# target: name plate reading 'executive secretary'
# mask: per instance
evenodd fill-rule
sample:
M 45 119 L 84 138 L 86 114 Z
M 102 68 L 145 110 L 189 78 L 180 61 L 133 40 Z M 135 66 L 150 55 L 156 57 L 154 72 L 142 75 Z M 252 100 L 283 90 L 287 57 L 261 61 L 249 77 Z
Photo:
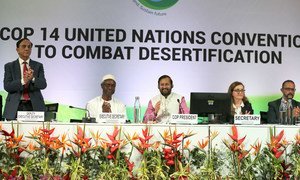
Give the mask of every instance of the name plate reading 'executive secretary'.
M 169 122 L 173 124 L 197 124 L 198 122 L 198 115 L 196 114 L 173 114 L 172 113 L 171 118 Z
M 261 119 L 260 115 L 235 115 L 234 118 L 234 124 L 239 124 L 250 125 L 259 124 L 261 123 L 260 121 L 260 117 Z
M 44 121 L 44 112 L 34 111 L 18 111 L 17 114 L 17 119 L 18 121 L 29 122 L 40 122 Z
M 127 118 L 125 114 L 123 113 L 100 113 L 97 122 L 108 123 L 126 123 L 126 118 Z

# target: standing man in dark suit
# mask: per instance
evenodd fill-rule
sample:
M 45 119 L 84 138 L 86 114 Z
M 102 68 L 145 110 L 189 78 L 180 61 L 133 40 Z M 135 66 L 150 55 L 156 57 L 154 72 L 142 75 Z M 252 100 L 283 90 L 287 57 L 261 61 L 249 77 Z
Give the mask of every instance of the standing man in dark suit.
M 19 56 L 17 60 L 5 64 L 4 84 L 4 88 L 8 93 L 5 106 L 4 112 L 4 116 L 7 120 L 11 120 L 16 119 L 17 111 L 45 111 L 45 106 L 43 97 L 40 90 L 47 88 L 46 78 L 45 80 L 43 65 L 40 63 L 30 59 L 31 52 L 33 44 L 28 38 L 24 38 L 19 40 L 16 44 L 16 50 Z
M 293 116 L 294 118 L 298 118 L 300 114 L 300 102 L 297 101 L 293 99 L 296 90 L 295 87 L 295 83 L 291 80 L 287 80 L 283 82 L 282 85 L 281 91 L 283 95 L 282 98 L 276 100 L 268 103 L 268 111 L 267 115 L 268 119 L 267 118 L 268 123 L 280 123 L 279 112 L 279 108 L 281 104 L 286 105 L 289 99 L 291 99 L 293 110 Z

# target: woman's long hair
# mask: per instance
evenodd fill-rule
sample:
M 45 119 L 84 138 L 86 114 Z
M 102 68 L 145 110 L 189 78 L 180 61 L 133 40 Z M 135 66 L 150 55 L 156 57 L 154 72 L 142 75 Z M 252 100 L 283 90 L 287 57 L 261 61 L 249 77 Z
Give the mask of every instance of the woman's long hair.
M 233 107 L 234 100 L 232 95 L 234 88 L 238 86 L 238 85 L 242 85 L 244 89 L 245 87 L 242 82 L 236 81 L 232 83 L 231 84 L 228 89 L 228 94 L 230 95 L 231 99 L 231 115 L 234 115 L 235 113 L 235 111 Z M 248 99 L 244 93 L 244 96 L 242 100 L 244 104 L 249 101 L 248 100 Z

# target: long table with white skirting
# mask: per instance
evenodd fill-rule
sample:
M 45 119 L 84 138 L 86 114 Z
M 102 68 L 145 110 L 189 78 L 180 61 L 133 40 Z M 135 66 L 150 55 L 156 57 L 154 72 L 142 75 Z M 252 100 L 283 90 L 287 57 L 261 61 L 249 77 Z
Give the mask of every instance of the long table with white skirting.
M 26 137 L 26 136 L 30 136 L 30 132 L 33 132 L 34 129 L 43 128 L 55 129 L 52 136 L 60 136 L 66 133 L 68 138 L 72 140 L 77 132 L 77 126 L 81 126 L 84 130 L 86 134 L 86 137 L 92 137 L 91 132 L 97 133 L 97 131 L 100 133 L 102 138 L 108 140 L 107 134 L 112 134 L 116 125 L 121 130 L 120 139 L 125 139 L 125 134 L 132 136 L 135 132 L 142 137 L 142 130 L 148 126 L 150 130 L 150 134 L 154 134 L 150 143 L 157 141 L 163 142 L 162 135 L 164 131 L 174 132 L 175 129 L 179 133 L 185 133 L 183 134 L 193 133 L 194 135 L 188 138 L 192 144 L 188 145 L 190 149 L 194 148 L 199 142 L 208 137 L 210 133 L 217 132 L 218 136 L 209 145 L 211 148 L 224 149 L 226 148 L 223 141 L 230 138 L 228 134 L 232 134 L 232 126 L 234 125 L 228 124 L 195 125 L 153 124 L 109 124 L 105 123 L 99 124 L 68 123 L 42 122 L 22 122 L 12 121 L 8 122 L 1 122 L 2 129 L 6 130 L 7 132 L 11 132 L 13 126 L 16 134 L 20 135 L 23 134 L 24 140 L 23 144 L 33 140 Z M 296 134 L 299 133 L 300 126 L 266 125 L 237 125 L 238 135 L 239 139 L 246 136 L 244 143 L 246 149 L 248 149 L 257 142 L 260 142 L 265 147 L 270 140 L 270 128 L 277 134 L 283 129 L 285 133 L 285 138 L 289 141 L 293 141 Z M 138 166 L 141 160 L 141 154 L 135 149 L 133 149 L 131 158 L 130 161 L 133 161 Z M 130 152 L 133 148 L 129 144 L 122 149 L 123 152 Z M 4 138 L 0 135 L 0 140 Z
M 218 132 L 219 135 L 213 141 L 212 145 L 223 146 L 223 139 L 229 139 L 228 134 L 232 134 L 231 129 L 233 125 L 229 124 L 207 124 L 205 125 L 201 124 L 197 125 L 163 124 L 119 124 L 112 124 L 104 123 L 100 124 L 92 123 L 72 123 L 40 122 L 27 122 L 8 121 L 4 122 L 0 122 L 2 125 L 2 129 L 3 129 L 9 132 L 11 131 L 12 127 L 14 127 L 16 133 L 25 135 L 24 136 L 25 141 L 30 140 L 25 137 L 30 135 L 30 132 L 40 127 L 45 128 L 55 128 L 53 135 L 58 136 L 66 133 L 68 138 L 72 139 L 77 131 L 77 126 L 84 127 L 87 137 L 91 137 L 90 132 L 97 132 L 101 133 L 101 138 L 108 139 L 106 134 L 112 134 L 115 126 L 121 127 L 121 138 L 125 138 L 124 135 L 125 134 L 133 135 L 135 133 L 141 135 L 143 130 L 147 125 L 150 129 L 150 134 L 154 134 L 152 141 L 162 140 L 161 135 L 163 131 L 167 130 L 171 130 L 172 132 L 176 129 L 178 133 L 182 133 L 186 134 L 190 132 L 196 134 L 188 138 L 191 142 L 191 146 L 195 145 L 204 138 L 208 137 L 209 133 L 214 132 Z M 292 125 L 275 125 L 267 124 L 265 125 L 236 125 L 238 130 L 239 136 L 240 138 L 246 136 L 246 138 L 244 142 L 246 147 L 258 141 L 262 142 L 263 147 L 269 141 L 270 137 L 270 129 L 275 130 L 276 135 L 282 130 L 284 130 L 285 136 L 288 141 L 293 141 L 296 134 L 299 133 L 300 126 Z

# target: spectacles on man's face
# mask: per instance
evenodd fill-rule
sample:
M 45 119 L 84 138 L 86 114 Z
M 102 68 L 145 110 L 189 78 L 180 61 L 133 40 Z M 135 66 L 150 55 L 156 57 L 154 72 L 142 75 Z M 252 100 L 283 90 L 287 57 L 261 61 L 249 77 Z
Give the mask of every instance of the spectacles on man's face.
M 233 91 L 237 93 L 244 93 L 245 91 L 245 89 L 234 89 Z
M 292 91 L 293 92 L 297 90 L 294 88 L 282 88 L 286 91 Z

